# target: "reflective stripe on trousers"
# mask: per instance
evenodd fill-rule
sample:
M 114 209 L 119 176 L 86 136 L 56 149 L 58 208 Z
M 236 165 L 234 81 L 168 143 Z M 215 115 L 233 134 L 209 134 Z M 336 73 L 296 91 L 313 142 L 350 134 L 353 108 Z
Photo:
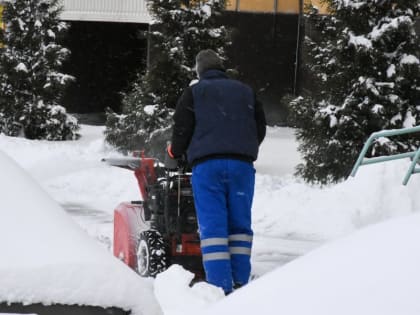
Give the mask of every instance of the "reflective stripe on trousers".
M 210 238 L 201 240 L 201 246 L 203 253 L 203 262 L 214 260 L 223 260 L 230 259 L 232 255 L 251 255 L 252 239 L 252 235 L 242 234 L 237 234 L 233 235 L 230 235 L 229 238 Z M 228 245 L 228 251 L 225 249 Z

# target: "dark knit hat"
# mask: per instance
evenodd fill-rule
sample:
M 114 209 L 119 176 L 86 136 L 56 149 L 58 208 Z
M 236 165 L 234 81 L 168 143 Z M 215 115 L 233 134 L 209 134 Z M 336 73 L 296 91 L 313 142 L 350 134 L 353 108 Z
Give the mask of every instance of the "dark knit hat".
M 223 63 L 221 59 L 216 52 L 210 49 L 206 49 L 199 52 L 196 57 L 196 71 L 198 75 L 199 76 L 200 76 L 207 70 L 213 69 L 224 70 Z

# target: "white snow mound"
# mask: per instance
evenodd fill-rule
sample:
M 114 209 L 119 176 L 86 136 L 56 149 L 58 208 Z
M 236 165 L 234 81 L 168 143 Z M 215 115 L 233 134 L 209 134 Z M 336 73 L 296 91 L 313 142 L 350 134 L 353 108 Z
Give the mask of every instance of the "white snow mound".
M 32 303 L 55 304 L 71 304 L 121 308 L 133 311 L 133 314 L 161 314 L 156 302 L 155 302 L 150 281 L 142 279 L 98 244 L 95 240 L 91 238 L 68 216 L 61 207 L 44 192 L 33 179 L 26 174 L 10 157 L 0 151 L 0 203 L 0 302 L 32 304 Z
M 205 282 L 200 282 L 195 284 L 191 287 L 189 286 L 194 277 L 194 274 L 186 270 L 181 265 L 172 265 L 169 269 L 162 273 L 157 275 L 154 286 L 155 295 L 165 315 L 182 315 L 190 313 L 193 314 L 212 305 L 224 297 L 224 293 L 222 289 L 211 285 Z
M 194 314 L 207 314 L 230 315 L 239 312 L 244 315 L 267 314 L 277 314 L 300 315 L 304 314 L 319 315 L 393 315 L 397 314 L 412 315 L 420 315 L 420 302 L 419 298 L 420 286 L 420 214 L 414 214 L 409 216 L 392 220 L 363 229 L 347 237 L 326 245 L 256 280 L 205 311 Z

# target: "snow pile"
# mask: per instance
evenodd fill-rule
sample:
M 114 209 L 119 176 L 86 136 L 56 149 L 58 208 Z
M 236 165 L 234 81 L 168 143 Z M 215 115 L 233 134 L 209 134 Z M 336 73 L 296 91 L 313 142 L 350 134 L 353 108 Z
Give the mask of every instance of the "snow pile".
M 39 186 L 6 155 L 0 151 L 0 172 L 2 176 L 0 182 L 1 205 L 0 218 L 0 246 L 2 253 L 0 259 L 0 302 L 32 304 L 33 303 L 56 304 L 72 304 L 122 308 L 128 310 L 133 310 L 133 314 L 160 314 L 159 309 L 154 299 L 150 282 L 140 278 L 85 233 L 80 228 Z
M 277 314 L 300 315 L 304 314 L 319 315 L 351 315 L 358 314 L 381 315 L 393 315 L 397 314 L 412 315 L 420 315 L 420 302 L 419 298 L 420 286 L 420 228 L 420 213 L 410 216 L 369 227 L 350 236 L 329 244 L 270 273 L 229 296 L 213 307 L 197 314 L 235 314 L 239 312 L 244 315 L 267 314 Z
M 62 204 L 83 205 L 94 210 L 106 211 L 111 214 L 115 206 L 122 200 L 138 200 L 140 196 L 136 180 L 133 173 L 129 171 L 108 166 L 100 161 L 106 157 L 117 157 L 121 156 L 104 144 L 103 133 L 103 127 L 81 125 L 81 132 L 83 136 L 80 140 L 62 142 L 28 140 L 21 138 L 16 138 L 0 135 L 0 147 L 39 182 L 46 191 Z
M 275 237 L 320 240 L 330 240 L 350 233 L 367 225 L 388 219 L 412 213 L 420 209 L 420 196 L 417 191 L 420 184 L 420 176 L 416 175 L 412 176 L 407 186 L 401 184 L 411 162 L 407 159 L 397 161 L 361 167 L 355 177 L 339 184 L 323 188 L 298 182 L 292 178 L 278 178 L 266 175 L 258 175 L 256 179 L 256 188 L 253 212 L 254 232 L 259 235 Z
M 81 125 L 82 138 L 77 141 L 40 141 L 9 137 L 0 134 L 0 147 L 39 182 L 44 189 L 70 213 L 77 221 L 91 236 L 100 240 L 109 248 L 112 246 L 113 211 L 118 204 L 123 201 L 139 200 L 141 198 L 134 173 L 127 170 L 109 166 L 100 161 L 106 157 L 118 157 L 122 156 L 104 143 L 103 133 L 104 127 Z
M 293 128 L 268 128 L 267 137 L 261 147 L 259 158 L 255 165 L 257 171 L 255 196 L 253 208 L 253 228 L 255 233 L 253 253 L 253 275 L 261 276 L 319 246 L 323 243 L 352 233 L 359 229 L 384 220 L 409 215 L 420 210 L 420 175 L 413 175 L 406 187 L 401 184 L 410 163 L 409 159 L 361 167 L 356 177 L 339 184 L 321 188 L 306 184 L 291 175 L 300 160 Z M 66 217 L 62 210 L 38 188 L 8 159 L 2 156 L 0 163 L 2 178 L 0 189 L 3 209 L 0 213 L 0 236 L 2 252 L 0 259 L 0 300 L 14 301 L 24 297 L 25 301 L 64 301 L 104 305 L 116 304 L 141 310 L 146 314 L 160 314 L 153 295 L 153 280 L 145 281 L 113 259 L 110 253 L 100 248 Z M 36 141 L 0 136 L 0 146 L 24 168 L 59 202 L 64 205 L 82 227 L 95 238 L 112 237 L 112 211 L 120 201 L 140 198 L 133 172 L 104 165 L 100 159 L 118 155 L 105 145 L 103 139 L 103 127 L 82 126 L 82 139 L 71 142 L 56 142 Z M 245 305 L 239 308 L 247 310 L 247 303 L 258 301 L 258 312 L 264 311 L 264 303 L 271 306 L 267 313 L 278 313 L 296 300 L 287 301 L 289 296 L 283 292 L 289 285 L 293 294 L 302 289 L 302 298 L 295 304 L 315 303 L 305 286 L 318 275 L 334 288 L 333 279 L 342 280 L 340 284 L 349 283 L 348 288 L 355 288 L 357 278 L 362 284 L 362 262 L 366 262 L 366 272 L 370 272 L 369 253 L 383 255 L 375 252 L 367 239 L 366 244 L 332 252 L 326 262 L 309 257 L 317 257 L 316 251 L 306 257 L 310 271 L 294 271 L 293 262 L 285 267 L 287 271 L 278 270 L 251 284 L 248 289 L 255 287 L 257 291 L 247 296 L 248 286 L 225 300 Z M 220 299 L 219 290 L 200 283 L 190 288 L 191 275 L 175 265 L 156 279 L 154 293 L 166 315 L 193 313 L 208 307 Z M 388 230 L 389 235 L 382 239 L 389 243 L 386 257 L 380 257 L 377 268 L 400 259 L 402 280 L 410 270 L 409 262 L 402 250 L 406 247 L 416 246 L 418 234 L 396 246 L 404 235 L 397 228 Z M 320 297 L 321 292 L 308 284 L 320 302 L 338 300 L 334 307 L 341 303 L 343 309 L 333 314 L 345 314 L 348 303 L 327 290 L 325 294 L 331 294 L 331 298 Z M 383 277 L 392 285 L 379 284 L 385 287 L 398 288 L 405 292 L 405 283 L 393 282 L 399 270 Z M 372 314 L 367 303 L 367 312 L 353 310 L 353 314 Z M 275 296 L 278 305 L 269 304 L 264 295 L 269 299 Z M 341 256 L 346 257 L 341 263 L 348 263 L 344 272 L 339 260 Z M 412 315 L 403 308 L 395 314 Z M 372 279 L 367 276 L 363 286 L 369 286 Z M 320 250 L 329 255 L 329 245 Z M 354 272 L 356 276 L 354 282 L 347 280 Z M 250 315 L 256 313 L 255 308 L 249 308 Z M 412 286 L 413 294 L 420 291 Z M 318 314 L 303 311 L 299 314 Z M 406 278 L 408 288 L 412 281 Z M 294 284 L 303 286 L 296 290 Z M 413 263 L 419 263 L 414 256 Z M 281 280 L 276 276 L 282 273 Z M 339 291 L 348 292 L 341 287 Z M 420 252 L 416 249 L 410 253 Z
M 407 186 L 403 186 L 402 182 L 411 162 L 407 159 L 360 167 L 356 176 L 336 185 L 321 187 L 307 184 L 291 176 L 294 166 L 299 163 L 299 156 L 296 151 L 297 145 L 293 138 L 293 130 L 288 128 L 268 128 L 267 139 L 263 142 L 260 152 L 259 158 L 255 166 L 257 171 L 255 196 L 253 206 L 253 227 L 257 238 L 262 236 L 266 237 L 307 240 L 317 240 L 326 241 L 345 235 L 370 224 L 419 211 L 420 207 L 420 196 L 417 189 L 420 184 L 420 175 L 412 176 Z
M 157 276 L 154 285 L 154 289 L 155 295 L 165 315 L 183 315 L 187 313 L 195 313 L 206 308 L 220 300 L 225 296 L 223 290 L 204 282 L 195 283 L 191 288 L 189 285 L 194 278 L 194 274 L 184 269 L 178 265 L 172 265 L 169 269 Z

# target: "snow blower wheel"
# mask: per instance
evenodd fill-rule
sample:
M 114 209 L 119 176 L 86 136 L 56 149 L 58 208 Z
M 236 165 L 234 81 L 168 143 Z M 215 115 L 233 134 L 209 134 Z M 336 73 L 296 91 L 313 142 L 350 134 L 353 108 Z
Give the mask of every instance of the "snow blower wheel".
M 140 235 L 137 252 L 137 271 L 141 276 L 146 277 L 148 276 L 153 277 L 162 271 L 166 270 L 167 265 L 167 261 L 165 248 L 164 241 L 160 233 L 153 230 L 143 231 Z

